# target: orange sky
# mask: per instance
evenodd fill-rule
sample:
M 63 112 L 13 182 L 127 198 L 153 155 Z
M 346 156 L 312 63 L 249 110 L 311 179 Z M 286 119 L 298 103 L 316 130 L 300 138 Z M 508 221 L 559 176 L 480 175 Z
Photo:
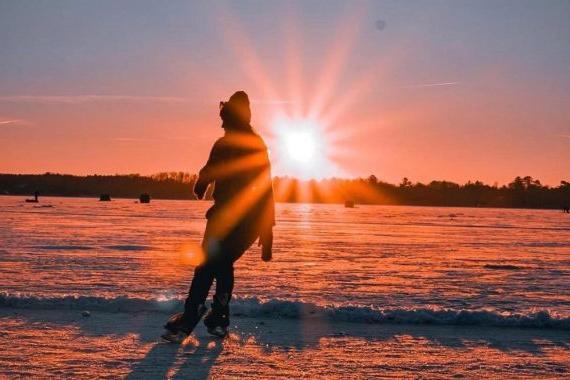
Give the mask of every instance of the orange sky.
M 500 1 L 498 7 L 469 1 L 397 2 L 288 2 L 284 4 L 252 2 L 204 4 L 101 1 L 92 4 L 63 2 L 58 5 L 2 3 L 0 14 L 0 55 L 0 173 L 60 172 L 77 174 L 128 173 L 150 174 L 161 171 L 197 171 L 206 159 L 211 145 L 221 133 L 217 103 L 242 88 L 252 97 L 253 125 L 269 142 L 276 175 L 300 175 L 282 147 L 283 134 L 304 124 L 315 126 L 320 140 L 318 157 L 308 163 L 311 175 L 352 177 L 373 174 L 384 181 L 397 182 L 405 176 L 415 181 L 445 179 L 460 182 L 471 180 L 506 183 L 517 175 L 531 175 L 552 186 L 569 177 L 570 148 L 570 44 L 570 7 L 567 2 Z

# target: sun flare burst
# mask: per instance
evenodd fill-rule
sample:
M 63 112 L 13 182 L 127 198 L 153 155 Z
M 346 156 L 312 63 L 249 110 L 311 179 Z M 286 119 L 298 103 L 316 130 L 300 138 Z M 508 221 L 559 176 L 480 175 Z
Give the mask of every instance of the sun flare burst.
M 352 117 L 348 128 L 347 117 L 352 111 L 354 106 L 372 90 L 379 74 L 378 66 L 365 70 L 347 86 L 341 81 L 366 14 L 366 7 L 356 7 L 339 19 L 335 34 L 330 40 L 330 45 L 321 46 L 319 53 L 322 58 L 316 73 L 308 77 L 311 67 L 303 53 L 303 40 L 299 32 L 299 15 L 292 9 L 288 17 L 282 20 L 283 33 L 283 46 L 284 80 L 279 80 L 274 68 L 263 60 L 258 47 L 248 33 L 248 29 L 230 7 L 220 6 L 218 10 L 220 18 L 220 29 L 229 49 L 235 54 L 237 67 L 247 79 L 257 95 L 253 101 L 256 105 L 256 125 L 263 125 L 261 129 L 271 151 L 272 173 L 277 176 L 287 176 L 302 179 L 320 179 L 350 175 L 345 167 L 359 153 L 350 147 L 350 141 L 363 123 Z
M 277 166 L 287 173 L 301 179 L 316 178 L 323 178 L 333 174 L 334 170 L 334 165 L 329 157 L 329 153 L 331 146 L 324 127 L 319 122 L 309 119 L 294 119 L 282 117 L 277 119 L 273 125 L 275 153 L 274 157 Z
M 293 131 L 284 137 L 284 144 L 289 157 L 287 158 L 303 163 L 308 163 L 315 155 L 317 149 L 316 146 L 317 143 L 315 138 L 310 131 Z

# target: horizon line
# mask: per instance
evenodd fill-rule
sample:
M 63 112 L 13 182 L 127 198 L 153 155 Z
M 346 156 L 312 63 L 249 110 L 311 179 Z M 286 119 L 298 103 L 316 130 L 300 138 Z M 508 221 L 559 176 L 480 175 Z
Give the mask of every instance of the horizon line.
M 136 176 L 150 178 L 157 175 L 165 173 L 179 173 L 188 174 L 197 177 L 197 173 L 181 171 L 166 171 L 149 174 L 132 173 L 96 174 L 79 174 L 48 172 L 39 173 L 6 173 L 0 172 L 0 176 L 38 176 L 53 175 L 79 177 L 89 177 L 98 176 L 105 177 Z M 397 186 L 400 184 L 383 180 L 374 174 L 366 176 L 344 177 L 335 177 L 337 176 L 318 178 L 300 178 L 288 175 L 272 175 L 272 179 L 283 179 L 294 180 L 300 182 L 320 182 L 336 180 L 346 181 L 365 180 L 369 180 L 372 176 L 376 178 L 376 182 Z M 463 186 L 469 184 L 473 184 L 478 182 L 488 186 L 495 187 L 507 186 L 510 182 L 499 184 L 497 180 L 491 184 L 485 182 L 481 180 L 468 180 L 463 183 L 456 182 L 451 180 L 441 179 L 433 179 L 427 182 L 415 181 L 411 181 L 408 177 L 404 176 L 401 180 L 407 179 L 412 185 L 421 184 L 429 184 L 433 182 L 444 182 Z M 523 179 L 529 177 L 534 180 L 539 182 L 542 187 L 557 187 L 555 186 L 542 183 L 540 179 L 529 175 L 520 176 L 513 177 L 512 182 L 518 178 Z M 560 179 L 558 186 L 564 182 L 570 182 L 570 180 Z

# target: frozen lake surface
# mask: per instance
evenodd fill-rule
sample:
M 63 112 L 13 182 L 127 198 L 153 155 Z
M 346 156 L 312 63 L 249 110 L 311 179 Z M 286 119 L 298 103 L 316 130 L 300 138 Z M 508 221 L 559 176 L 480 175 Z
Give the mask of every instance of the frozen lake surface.
M 279 374 L 288 377 L 412 377 L 420 373 L 437 377 L 565 377 L 570 372 L 570 216 L 557 211 L 454 208 L 359 206 L 351 210 L 338 205 L 278 204 L 273 262 L 262 262 L 256 245 L 237 263 L 235 296 L 232 306 L 232 337 L 222 343 L 210 339 L 199 325 L 195 339 L 180 349 L 157 343 L 161 325 L 171 311 L 179 310 L 192 276 L 196 249 L 201 239 L 208 202 L 153 200 L 149 205 L 127 200 L 99 201 L 92 199 L 42 197 L 40 204 L 24 203 L 22 197 L 0 197 L 0 345 L 14 347 L 0 355 L 0 377 L 18 377 L 131 378 L 238 377 L 269 378 Z M 82 310 L 90 310 L 91 318 L 82 317 Z
M 274 260 L 269 263 L 262 262 L 256 245 L 236 264 L 236 295 L 237 299 L 255 297 L 261 301 L 284 300 L 326 306 L 357 306 L 378 309 L 441 309 L 519 313 L 527 315 L 537 311 L 546 311 L 560 317 L 570 317 L 570 216 L 557 211 L 455 208 L 360 206 L 350 209 L 335 205 L 278 204 Z M 4 297 L 36 297 L 56 299 L 68 296 L 84 296 L 111 299 L 126 297 L 153 301 L 184 297 L 192 275 L 193 254 L 201 239 L 205 224 L 204 214 L 210 202 L 153 200 L 150 204 L 138 204 L 131 200 L 115 200 L 108 202 L 77 198 L 43 198 L 39 204 L 27 204 L 17 197 L 0 197 L 0 277 Z

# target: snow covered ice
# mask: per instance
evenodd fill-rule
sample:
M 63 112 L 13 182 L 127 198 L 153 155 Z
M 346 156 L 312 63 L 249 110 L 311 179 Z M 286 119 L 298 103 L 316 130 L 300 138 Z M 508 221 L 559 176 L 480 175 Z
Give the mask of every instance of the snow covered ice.
M 263 263 L 256 245 L 236 265 L 236 287 L 232 310 L 232 337 L 223 342 L 210 339 L 202 327 L 197 328 L 195 339 L 184 347 L 173 347 L 158 343 L 162 325 L 170 313 L 180 309 L 188 287 L 205 223 L 204 214 L 209 202 L 155 200 L 147 205 L 124 199 L 100 204 L 94 199 L 44 197 L 40 205 L 25 204 L 19 197 L 0 197 L 0 342 L 11 349 L 0 352 L 0 377 L 52 377 L 56 376 L 129 378 L 210 377 L 365 377 L 459 376 L 567 377 L 570 371 L 570 217 L 558 211 L 420 207 L 361 206 L 351 209 L 336 205 L 278 204 L 273 262 Z M 81 316 L 88 309 L 90 318 Z

